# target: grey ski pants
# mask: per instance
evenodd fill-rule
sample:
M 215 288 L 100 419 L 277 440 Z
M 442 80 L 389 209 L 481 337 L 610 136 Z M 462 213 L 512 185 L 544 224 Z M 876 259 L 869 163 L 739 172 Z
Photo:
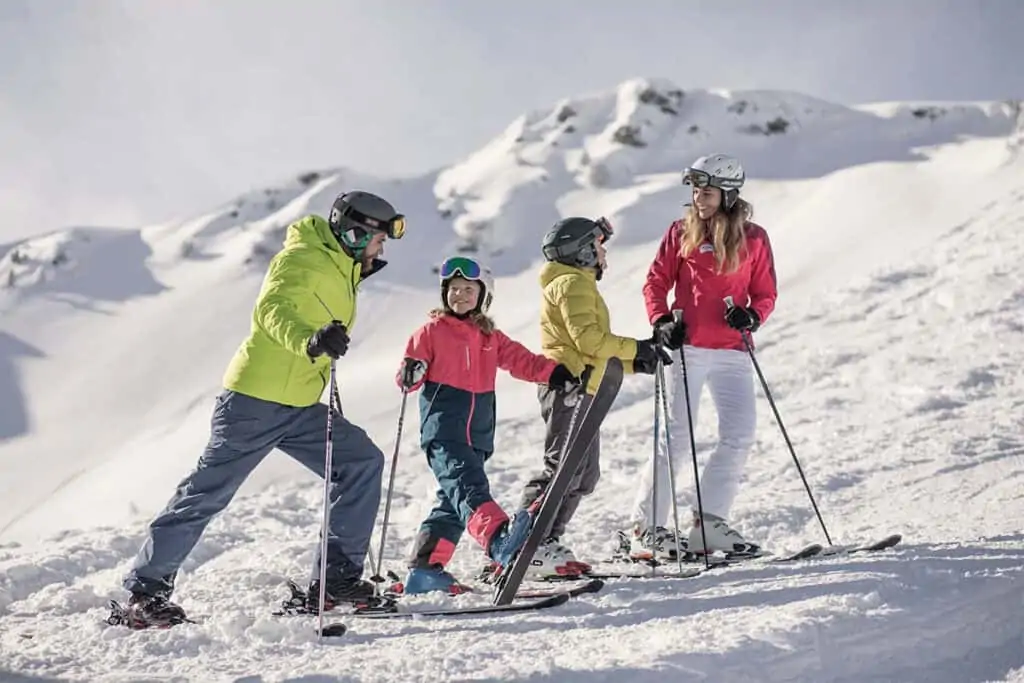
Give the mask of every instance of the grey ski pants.
M 195 468 L 180 483 L 164 509 L 149 524 L 148 535 L 122 585 L 129 591 L 169 597 L 178 571 L 213 517 L 225 508 L 251 472 L 276 447 L 318 475 L 324 475 L 327 406 L 321 403 L 306 407 L 290 407 L 226 390 L 217 397 L 212 417 L 210 439 Z M 327 557 L 328 581 L 361 576 L 380 499 L 383 454 L 362 429 L 336 414 L 333 425 L 332 483 L 329 494 L 330 507 Z M 319 543 L 310 579 L 319 577 Z
M 540 385 L 538 392 L 542 417 L 546 423 L 544 469 L 531 478 L 524 489 L 521 500 L 522 507 L 528 507 L 541 496 L 554 477 L 559 465 L 562 447 L 569 434 L 569 428 L 576 405 L 580 402 L 577 426 L 593 398 L 578 387 L 569 392 Z M 600 477 L 600 437 L 598 434 L 588 449 L 577 473 L 570 485 L 546 537 L 558 539 L 564 534 L 566 527 L 576 511 L 583 497 L 594 492 Z

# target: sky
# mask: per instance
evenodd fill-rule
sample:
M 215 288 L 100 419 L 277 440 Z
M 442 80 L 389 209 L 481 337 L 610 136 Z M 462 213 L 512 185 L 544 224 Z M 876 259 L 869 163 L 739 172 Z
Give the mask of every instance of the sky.
M 771 0 L 730 0 L 718 4 L 660 0 L 631 3 L 584 0 L 519 0 L 513 3 L 470 0 L 216 0 L 78 1 L 0 1 L 0 244 L 71 225 L 136 226 L 195 215 L 253 188 L 273 184 L 308 169 L 342 166 L 380 175 L 414 175 L 458 161 L 504 129 L 517 115 L 639 76 L 667 77 L 683 88 L 785 89 L 847 104 L 887 100 L 1024 98 L 1024 49 L 1020 40 L 1024 3 L 1017 0 Z

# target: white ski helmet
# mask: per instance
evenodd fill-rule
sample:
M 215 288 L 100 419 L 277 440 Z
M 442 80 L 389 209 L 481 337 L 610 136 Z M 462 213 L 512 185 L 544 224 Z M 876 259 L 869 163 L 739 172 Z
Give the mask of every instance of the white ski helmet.
M 723 193 L 723 206 L 726 210 L 731 209 L 739 195 L 739 191 L 745 181 L 745 172 L 739 160 L 734 157 L 723 154 L 711 154 L 699 158 L 682 172 L 682 184 L 691 187 L 703 187 L 710 186 L 719 188 Z
M 457 276 L 467 280 L 479 282 L 481 286 L 480 296 L 476 309 L 483 314 L 487 313 L 493 301 L 495 286 L 494 280 L 491 270 L 476 259 L 464 256 L 454 256 L 445 259 L 439 269 L 442 303 L 447 310 L 447 289 L 450 280 Z

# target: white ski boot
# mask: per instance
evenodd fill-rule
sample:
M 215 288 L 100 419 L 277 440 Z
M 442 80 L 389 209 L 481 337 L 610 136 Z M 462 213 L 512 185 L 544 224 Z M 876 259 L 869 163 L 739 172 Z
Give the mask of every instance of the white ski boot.
M 645 561 L 667 562 L 676 560 L 678 553 L 683 553 L 685 559 L 688 549 L 687 541 L 675 534 L 672 530 L 659 526 L 652 530 L 634 526 L 629 532 L 620 532 L 620 543 L 624 552 L 628 554 L 628 558 L 634 562 Z
M 711 554 L 717 552 L 723 552 L 729 557 L 755 557 L 762 554 L 761 548 L 756 544 L 746 541 L 740 533 L 731 527 L 723 518 L 706 513 L 704 515 L 704 533 L 702 534 L 700 517 L 694 512 L 694 522 L 689 534 L 688 545 L 690 551 L 698 555 Z M 707 543 L 710 550 L 706 554 L 703 536 L 707 537 Z
M 534 555 L 527 573 L 526 577 L 530 579 L 543 579 L 561 577 L 577 576 L 590 569 L 589 565 L 579 562 L 568 548 L 559 543 L 556 539 L 545 539 L 538 548 Z

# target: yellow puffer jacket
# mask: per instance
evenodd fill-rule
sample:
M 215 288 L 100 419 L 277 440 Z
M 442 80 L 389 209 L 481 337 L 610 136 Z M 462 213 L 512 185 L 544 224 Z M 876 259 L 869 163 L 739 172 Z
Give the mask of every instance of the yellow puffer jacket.
M 626 372 L 632 372 L 632 361 L 636 355 L 636 339 L 611 334 L 608 309 L 597 288 L 596 273 L 592 270 L 550 262 L 541 267 L 540 278 L 543 294 L 541 313 L 541 343 L 544 355 L 565 365 L 570 371 L 579 376 L 587 365 L 594 366 L 586 389 L 588 394 L 593 394 L 603 375 L 608 357 L 621 358 Z

